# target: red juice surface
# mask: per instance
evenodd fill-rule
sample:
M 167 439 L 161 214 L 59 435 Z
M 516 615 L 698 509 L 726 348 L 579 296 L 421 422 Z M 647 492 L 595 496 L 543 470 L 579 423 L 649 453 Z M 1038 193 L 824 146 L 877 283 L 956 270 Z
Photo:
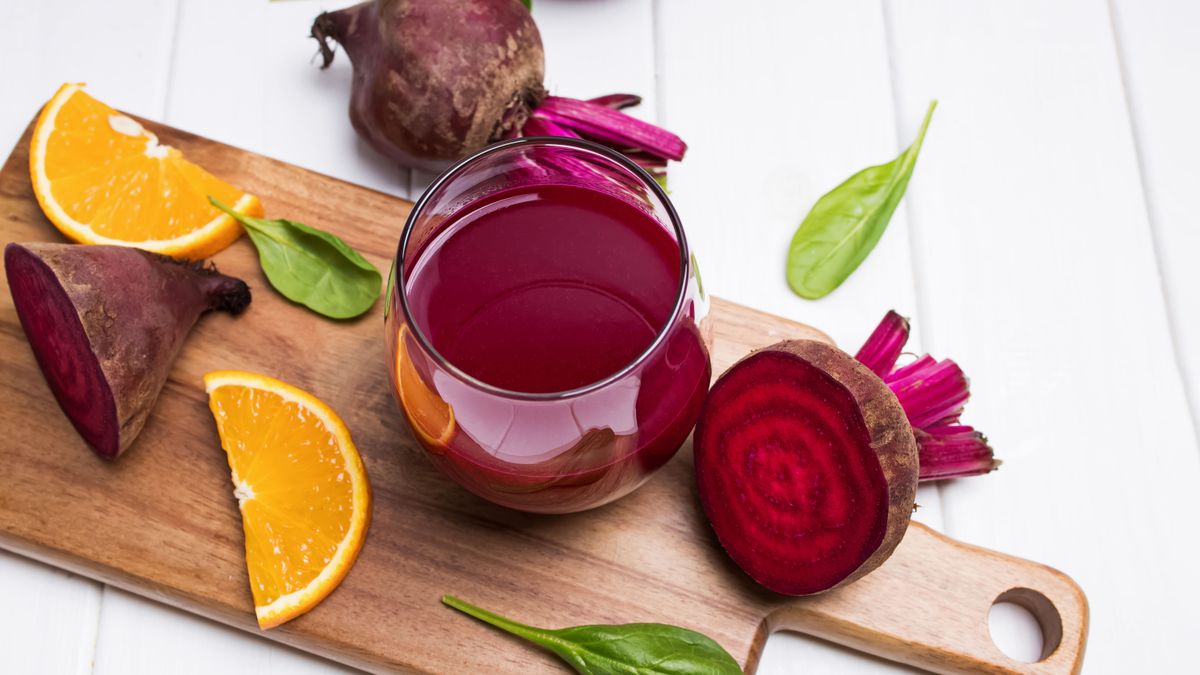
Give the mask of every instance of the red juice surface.
M 458 427 L 444 450 L 430 453 L 435 462 L 469 489 L 495 502 L 532 511 L 573 511 L 604 503 L 631 490 L 674 454 L 692 428 L 710 378 L 708 359 L 688 303 L 679 318 L 675 314 L 683 263 L 674 232 L 637 206 L 604 192 L 574 185 L 539 185 L 506 190 L 477 200 L 448 219 L 417 254 L 405 283 L 411 318 L 445 360 L 477 380 L 498 389 L 527 394 L 561 393 L 594 384 L 628 367 L 651 346 L 660 330 L 668 328 L 663 340 L 630 374 L 591 393 L 547 401 L 514 400 L 445 378 L 430 377 L 432 387 L 454 409 Z
M 595 190 L 565 184 L 504 191 L 487 198 L 447 225 L 421 254 L 407 284 L 413 317 L 439 353 L 470 376 L 498 388 L 527 393 L 561 392 L 586 386 L 621 370 L 647 348 L 672 313 L 680 280 L 680 250 L 673 237 L 657 221 L 621 199 Z

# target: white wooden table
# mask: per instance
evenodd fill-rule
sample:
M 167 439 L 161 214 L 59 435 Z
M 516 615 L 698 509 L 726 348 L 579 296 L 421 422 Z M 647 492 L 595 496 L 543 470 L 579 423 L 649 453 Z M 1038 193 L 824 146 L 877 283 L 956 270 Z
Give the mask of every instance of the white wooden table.
M 1183 0 L 784 0 L 749 3 L 708 0 L 533 0 L 547 50 L 548 84 L 553 92 L 579 97 L 630 90 L 646 97 L 639 113 L 680 133 L 691 146 L 686 162 L 671 168 L 671 189 L 714 294 L 821 326 L 843 344 L 856 345 L 890 306 L 916 319 L 916 345 L 963 363 L 974 385 L 968 420 L 987 432 L 1005 463 L 999 474 L 922 489 L 920 519 L 963 540 L 1045 562 L 1072 574 L 1089 594 L 1092 616 L 1087 673 L 1178 672 L 1193 667 L 1200 591 L 1200 459 L 1196 424 L 1200 411 L 1200 227 L 1194 211 L 1200 173 L 1199 3 Z M 317 70 L 307 28 L 317 12 L 344 4 L 331 0 L 5 0 L 0 6 L 5 42 L 0 81 L 0 143 L 9 148 L 41 103 L 64 81 L 86 81 L 97 98 L 144 116 L 398 195 L 416 195 L 429 177 L 395 169 L 358 143 L 345 116 L 350 64 L 341 56 L 328 73 Z M 337 665 L 9 554 L 0 553 L 0 673 L 293 673 L 337 671 Z M 816 198 L 859 168 L 891 159 L 907 143 L 932 97 L 941 100 L 907 197 L 875 252 L 839 291 L 816 303 L 798 299 L 785 286 L 782 260 L 793 230 Z M 893 666 L 798 635 L 772 637 L 760 673 L 870 672 Z M 1015 616 L 996 611 L 992 628 L 1019 652 L 1033 650 L 1036 639 Z

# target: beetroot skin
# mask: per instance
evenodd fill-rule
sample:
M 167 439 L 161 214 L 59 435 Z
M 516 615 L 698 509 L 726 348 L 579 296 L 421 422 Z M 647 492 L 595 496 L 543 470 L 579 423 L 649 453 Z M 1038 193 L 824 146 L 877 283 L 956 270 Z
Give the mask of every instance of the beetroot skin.
M 529 12 L 516 0 L 378 0 L 319 15 L 311 31 L 320 43 L 326 66 L 334 58 L 326 39 L 334 39 L 344 47 L 354 66 L 350 111 L 351 122 L 358 133 L 378 150 L 401 164 L 434 171 L 502 136 L 505 129 L 520 128 L 530 112 L 546 95 L 542 86 L 544 59 L 540 36 Z
M 875 373 L 838 349 L 820 342 L 802 340 L 781 342 L 747 356 L 727 371 L 711 389 L 694 435 L 695 468 L 701 504 L 722 546 L 745 572 L 768 589 L 787 595 L 806 595 L 830 590 L 854 581 L 878 567 L 901 542 L 913 509 L 918 473 L 918 453 L 913 431 L 897 398 Z
M 540 34 L 529 12 L 519 0 L 372 0 L 337 11 L 321 13 L 314 21 L 310 34 L 318 41 L 324 68 L 335 58 L 331 41 L 343 46 L 354 67 L 349 116 L 357 133 L 377 150 L 402 165 L 436 172 L 495 141 L 522 136 L 562 136 L 589 139 L 623 151 L 654 175 L 662 175 L 668 159 L 680 160 L 687 147 L 676 135 L 620 112 L 620 108 L 638 104 L 638 97 L 621 93 L 586 101 L 549 96 L 543 86 L 544 54 Z
M 113 460 L 129 446 L 143 427 L 186 336 L 201 314 L 212 309 L 239 313 L 251 302 L 247 284 L 198 265 L 131 248 L 40 243 L 21 244 L 9 243 L 4 250 L 5 270 L 17 313 L 41 369 L 57 401 L 82 437 L 102 457 Z

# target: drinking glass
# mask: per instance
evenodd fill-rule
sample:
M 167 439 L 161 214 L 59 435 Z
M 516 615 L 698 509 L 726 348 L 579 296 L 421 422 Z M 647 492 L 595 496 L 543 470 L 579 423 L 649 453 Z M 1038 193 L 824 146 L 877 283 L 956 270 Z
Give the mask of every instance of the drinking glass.
M 389 281 L 386 332 L 393 392 L 416 437 L 435 465 L 469 491 L 500 505 L 531 512 L 567 513 L 596 507 L 628 494 L 673 457 L 693 429 L 712 377 L 709 356 L 698 326 L 708 309 L 681 223 L 665 192 L 654 179 L 625 156 L 599 145 L 571 138 L 521 138 L 489 146 L 443 173 L 417 201 L 404 227 Z M 502 191 L 544 186 L 573 186 L 598 191 L 639 209 L 645 227 L 661 227 L 678 246 L 678 279 L 669 315 L 641 353 L 622 367 L 588 384 L 563 391 L 516 391 L 498 387 L 474 377 L 439 352 L 423 324 L 414 318 L 413 298 L 423 277 L 412 271 L 429 244 L 447 236 L 447 229 Z M 580 349 L 576 358 L 589 359 L 588 349 Z M 538 241 L 520 241 L 520 246 L 537 247 Z

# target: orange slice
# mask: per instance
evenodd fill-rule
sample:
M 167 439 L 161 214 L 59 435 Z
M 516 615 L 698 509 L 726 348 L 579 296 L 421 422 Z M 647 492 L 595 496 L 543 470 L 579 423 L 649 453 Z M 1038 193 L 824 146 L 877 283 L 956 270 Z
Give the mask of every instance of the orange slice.
M 138 122 L 84 93 L 80 84 L 64 84 L 44 107 L 35 126 L 30 151 L 30 171 L 34 192 L 46 216 L 67 237 L 79 243 L 127 245 L 173 256 L 196 259 L 206 257 L 228 246 L 242 233 L 239 224 L 210 204 L 207 196 L 214 196 L 242 214 L 262 216 L 262 207 L 257 197 L 244 193 L 184 159 L 179 150 L 159 143 L 157 137 Z
M 348 572 L 362 546 L 370 519 L 371 493 L 364 467 L 344 423 L 332 409 L 310 394 L 273 378 L 241 371 L 215 371 L 204 376 L 210 406 L 230 466 L 234 490 L 243 519 L 247 568 L 259 626 L 273 628 L 310 610 L 335 589 Z
M 408 327 L 402 323 L 399 334 L 396 363 L 396 380 L 402 407 L 415 433 L 428 445 L 444 447 L 451 439 L 455 430 L 455 420 L 452 407 L 428 387 L 417 372 L 407 350 Z

